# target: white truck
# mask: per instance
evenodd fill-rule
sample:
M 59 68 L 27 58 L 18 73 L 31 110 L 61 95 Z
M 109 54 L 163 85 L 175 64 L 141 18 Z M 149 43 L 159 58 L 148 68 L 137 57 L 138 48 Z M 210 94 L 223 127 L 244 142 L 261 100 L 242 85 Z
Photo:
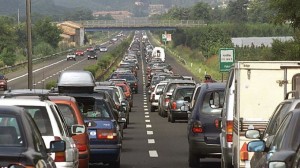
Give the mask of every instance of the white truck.
M 227 80 L 233 82 L 235 90 L 231 96 L 235 96 L 232 102 L 234 108 L 232 111 L 233 115 L 232 148 L 232 160 L 233 166 L 238 168 L 243 167 L 250 167 L 249 163 L 253 154 L 247 152 L 247 143 L 251 140 L 244 137 L 246 129 L 259 129 L 264 130 L 269 119 L 278 104 L 283 100 L 286 93 L 292 90 L 296 90 L 300 91 L 300 61 L 237 61 L 232 69 L 233 73 L 229 73 L 235 77 L 233 78 L 229 76 L 229 79 L 235 79 L 233 80 Z M 230 101 L 230 98 L 226 99 Z
M 154 49 L 152 51 L 151 59 L 161 59 L 164 63 L 165 61 L 165 50 L 161 47 L 154 47 Z

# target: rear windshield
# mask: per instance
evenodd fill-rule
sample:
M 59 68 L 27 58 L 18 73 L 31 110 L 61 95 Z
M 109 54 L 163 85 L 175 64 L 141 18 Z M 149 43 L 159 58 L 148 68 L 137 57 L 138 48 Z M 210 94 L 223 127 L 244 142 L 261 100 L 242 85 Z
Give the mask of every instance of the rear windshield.
M 84 118 L 89 119 L 93 118 L 97 119 L 102 118 L 102 119 L 105 118 L 109 119 L 112 118 L 112 113 L 111 113 L 109 108 L 105 102 L 104 100 L 92 98 L 93 97 L 84 97 L 80 98 L 76 98 L 76 100 L 78 103 L 80 109 L 83 114 Z
M 22 143 L 24 142 L 23 138 L 25 138 L 21 134 L 19 122 L 19 119 L 12 115 L 0 115 L 0 145 L 1 147 L 6 146 L 6 147 L 11 146 L 21 146 L 25 145 Z
M 213 92 L 209 92 L 205 93 L 205 96 L 203 101 L 202 110 L 200 110 L 204 113 L 216 114 L 220 114 L 223 106 L 224 100 L 224 91 L 211 91 Z
M 35 122 L 38 127 L 39 131 L 41 132 L 42 136 L 54 136 L 51 123 L 46 107 L 42 106 L 21 106 L 31 115 Z
M 168 88 L 167 92 L 173 92 L 176 87 L 179 86 L 195 86 L 195 84 L 193 83 L 171 83 Z
M 192 88 L 186 88 L 182 89 L 178 89 L 174 98 L 176 100 L 184 100 L 185 97 L 189 97 L 191 100 L 191 98 L 193 94 L 194 89 Z

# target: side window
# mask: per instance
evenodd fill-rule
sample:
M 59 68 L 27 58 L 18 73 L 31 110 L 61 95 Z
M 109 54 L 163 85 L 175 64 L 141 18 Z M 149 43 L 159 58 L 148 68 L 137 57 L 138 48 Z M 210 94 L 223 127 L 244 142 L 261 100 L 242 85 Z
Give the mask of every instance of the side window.
M 68 136 L 68 137 L 70 136 L 69 131 L 63 116 L 62 115 L 58 107 L 54 105 L 51 105 L 50 107 L 52 111 L 53 115 L 54 116 L 61 134 L 64 136 Z
M 194 96 L 191 101 L 191 107 L 192 109 L 195 104 L 196 100 L 197 99 L 201 89 L 201 87 L 198 87 L 195 92 Z
M 38 151 L 42 151 L 46 153 L 48 151 L 44 151 L 46 148 L 43 140 L 41 136 L 41 134 L 39 134 L 39 131 L 36 125 L 34 125 L 34 120 L 28 115 L 26 115 L 27 120 L 29 121 L 29 125 L 32 131 L 32 137 L 34 141 L 35 149 Z
M 287 115 L 281 125 L 277 132 L 276 137 L 275 135 L 274 140 L 271 146 L 271 149 L 274 149 L 275 151 L 279 149 L 281 149 L 282 143 L 285 139 L 285 134 L 287 130 L 287 128 L 289 124 L 292 117 L 292 113 L 291 113 Z
M 20 118 L 15 117 L 17 116 L 4 115 L 2 116 L 0 116 L 1 120 L 0 133 L 0 146 L 23 146 L 24 144 L 24 139 L 23 141 L 24 135 L 21 134 L 20 127 L 19 125 L 21 124 L 20 122 Z
M 62 104 L 57 104 L 57 105 L 59 108 L 66 122 L 68 127 L 72 127 L 70 126 L 78 123 L 76 119 L 74 110 L 73 109 L 70 105 Z

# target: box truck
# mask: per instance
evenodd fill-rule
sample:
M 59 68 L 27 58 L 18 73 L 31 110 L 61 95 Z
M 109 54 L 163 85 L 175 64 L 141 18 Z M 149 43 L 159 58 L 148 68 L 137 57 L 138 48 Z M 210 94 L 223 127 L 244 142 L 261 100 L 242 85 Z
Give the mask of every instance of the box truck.
M 277 105 L 281 102 L 288 91 L 295 90 L 300 91 L 300 61 L 237 61 L 233 66 L 230 73 L 227 82 L 225 104 L 228 108 L 223 109 L 222 114 L 222 133 L 220 136 L 222 142 L 221 145 L 222 151 L 226 147 L 228 152 L 232 152 L 230 161 L 234 167 L 250 167 L 249 161 L 250 161 L 252 154 L 247 152 L 247 143 L 251 140 L 244 137 L 246 129 L 257 129 L 264 130 L 270 117 L 274 111 Z

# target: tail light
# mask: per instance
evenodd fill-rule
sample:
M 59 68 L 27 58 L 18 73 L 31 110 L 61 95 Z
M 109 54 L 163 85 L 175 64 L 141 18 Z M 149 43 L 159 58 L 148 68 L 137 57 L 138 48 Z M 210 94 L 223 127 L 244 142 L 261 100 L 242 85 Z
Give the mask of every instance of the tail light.
M 176 102 L 173 102 L 171 107 L 172 109 L 176 109 L 177 106 Z
M 138 84 L 135 82 L 134 85 L 136 88 Z
M 57 162 L 65 162 L 66 160 L 66 156 L 65 152 L 55 152 L 55 157 L 54 161 Z M 53 138 L 56 140 L 61 140 L 61 138 L 56 136 Z
M 79 151 L 80 152 L 88 150 L 87 149 L 87 145 L 85 144 L 76 144 L 76 146 Z
M 115 130 L 97 130 L 97 138 L 101 140 L 116 140 L 117 138 L 117 134 Z
M 192 126 L 192 132 L 195 133 L 203 133 L 204 131 L 202 127 L 202 125 L 200 121 L 195 121 Z
M 240 150 L 240 159 L 241 161 L 245 161 L 249 160 L 249 155 L 247 149 L 247 144 L 245 141 L 241 149 Z
M 227 142 L 232 142 L 233 134 L 233 121 L 227 121 L 226 124 L 226 134 Z

